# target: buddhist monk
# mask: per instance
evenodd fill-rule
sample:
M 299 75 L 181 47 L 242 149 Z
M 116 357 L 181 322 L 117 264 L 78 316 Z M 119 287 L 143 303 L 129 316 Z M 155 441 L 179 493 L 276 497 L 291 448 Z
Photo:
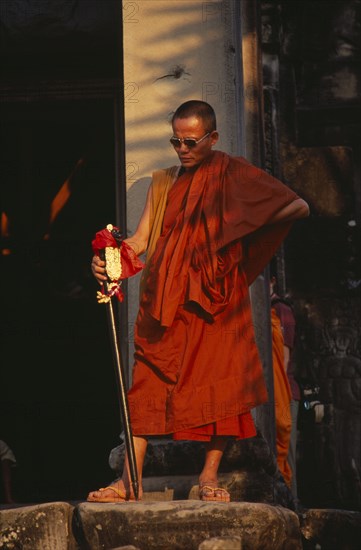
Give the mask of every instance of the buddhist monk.
M 206 501 L 230 501 L 230 493 L 218 486 L 217 472 L 227 441 L 255 436 L 256 432 L 250 410 L 268 399 L 260 361 L 254 338 L 248 287 L 268 263 L 287 233 L 293 221 L 309 214 L 308 204 L 282 183 L 240 157 L 236 158 L 214 149 L 219 137 L 214 110 L 207 102 L 191 100 L 179 106 L 173 116 L 171 142 L 181 165 L 155 172 L 148 193 L 144 210 L 135 233 L 125 240 L 138 255 L 147 252 L 147 260 L 141 284 L 140 306 L 135 329 L 135 356 L 132 385 L 128 393 L 135 452 L 140 486 L 148 437 L 169 434 L 175 439 L 202 440 L 206 449 L 204 466 L 199 478 L 199 499 Z M 95 502 L 122 502 L 134 500 L 126 459 L 122 478 L 108 487 L 89 493 L 88 500 Z M 106 280 L 104 263 L 95 255 L 92 261 L 92 272 L 100 284 Z

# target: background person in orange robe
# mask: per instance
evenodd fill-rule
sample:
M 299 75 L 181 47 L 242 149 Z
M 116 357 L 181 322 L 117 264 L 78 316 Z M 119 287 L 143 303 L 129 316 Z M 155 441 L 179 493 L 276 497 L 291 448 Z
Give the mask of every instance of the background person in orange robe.
M 285 364 L 284 342 L 280 320 L 274 308 L 271 308 L 272 349 L 273 371 L 276 432 L 276 448 L 277 456 L 276 456 L 278 467 L 287 485 L 291 487 L 292 472 L 287 460 L 291 433 L 291 412 L 290 408 L 291 398 L 291 391 L 287 376 Z
M 272 321 L 273 348 L 274 394 L 275 401 L 277 460 L 279 468 L 286 482 L 291 489 L 294 499 L 298 504 L 296 459 L 297 445 L 297 424 L 300 395 L 300 390 L 294 375 L 293 353 L 295 342 L 296 321 L 291 304 L 276 293 L 277 283 L 275 263 L 271 261 L 270 290 Z M 284 350 L 279 350 L 282 344 Z
M 217 472 L 228 439 L 249 437 L 257 435 L 250 410 L 268 399 L 261 365 L 254 338 L 248 287 L 267 264 L 286 235 L 293 221 L 308 215 L 308 205 L 285 185 L 241 157 L 236 158 L 212 149 L 218 140 L 215 114 L 211 105 L 194 99 L 183 104 L 173 114 L 171 142 L 182 165 L 156 172 L 148 192 L 145 208 L 135 233 L 125 240 L 139 255 L 147 251 L 147 264 L 143 278 L 140 306 L 135 329 L 135 360 L 132 386 L 128 393 L 138 473 L 140 484 L 148 436 L 172 434 L 175 439 L 193 439 L 205 442 L 206 452 L 204 467 L 199 477 L 200 499 L 210 501 L 230 501 L 228 492 L 218 487 Z M 99 502 L 120 502 L 134 499 L 126 459 L 122 478 L 108 487 L 89 493 L 88 500 Z M 104 262 L 94 255 L 92 263 L 93 274 L 100 283 L 105 280 Z

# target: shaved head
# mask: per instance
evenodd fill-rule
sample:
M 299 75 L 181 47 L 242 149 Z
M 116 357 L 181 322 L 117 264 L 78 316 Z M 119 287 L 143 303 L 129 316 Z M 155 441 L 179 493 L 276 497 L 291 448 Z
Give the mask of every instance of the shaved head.
M 180 105 L 175 112 L 172 118 L 172 125 L 176 119 L 183 119 L 187 118 L 194 117 L 201 119 L 203 123 L 204 128 L 206 132 L 211 132 L 216 130 L 216 116 L 214 111 L 212 107 L 207 103 L 203 101 L 197 100 L 190 100 Z

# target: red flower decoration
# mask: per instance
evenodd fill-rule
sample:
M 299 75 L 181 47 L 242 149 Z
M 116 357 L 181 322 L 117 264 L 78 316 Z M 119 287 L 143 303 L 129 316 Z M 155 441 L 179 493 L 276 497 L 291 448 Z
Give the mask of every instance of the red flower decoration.
M 93 252 L 97 255 L 99 255 L 100 251 L 107 247 L 121 248 L 121 253 L 122 273 L 120 279 L 125 279 L 134 275 L 144 268 L 144 263 L 140 261 L 133 249 L 126 243 L 124 241 L 119 244 L 112 234 L 108 229 L 104 229 L 96 233 L 95 237 L 92 243 Z M 119 231 L 117 227 L 113 226 L 113 230 Z

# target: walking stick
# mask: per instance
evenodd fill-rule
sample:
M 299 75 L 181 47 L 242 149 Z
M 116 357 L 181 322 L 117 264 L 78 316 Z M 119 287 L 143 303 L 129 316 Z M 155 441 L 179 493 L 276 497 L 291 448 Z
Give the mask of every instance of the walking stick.
M 108 225 L 106 229 L 97 233 L 92 243 L 94 252 L 102 259 L 106 262 L 106 269 L 108 280 L 103 283 L 102 292 L 98 292 L 98 303 L 106 303 L 108 326 L 111 338 L 113 357 L 119 396 L 121 415 L 125 438 L 125 442 L 128 460 L 130 477 L 135 499 L 138 500 L 139 496 L 139 486 L 135 452 L 129 413 L 129 408 L 125 380 L 124 371 L 119 348 L 112 300 L 113 296 L 117 297 L 119 301 L 123 301 L 124 297 L 120 287 L 123 279 L 135 274 L 144 267 L 143 263 L 138 259 L 134 252 L 127 244 L 122 242 L 122 238 L 118 228 Z

